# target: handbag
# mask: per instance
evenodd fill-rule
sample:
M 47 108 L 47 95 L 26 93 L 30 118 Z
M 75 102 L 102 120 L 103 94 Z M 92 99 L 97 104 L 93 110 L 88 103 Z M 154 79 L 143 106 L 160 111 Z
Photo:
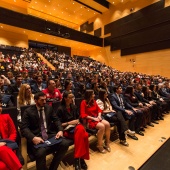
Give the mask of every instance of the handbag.
M 110 118 L 114 116 L 115 114 L 116 116 L 116 112 L 110 112 L 105 115 L 109 118 Z
M 76 125 L 68 125 L 64 130 L 70 133 L 74 133 L 74 128 L 75 130 Z

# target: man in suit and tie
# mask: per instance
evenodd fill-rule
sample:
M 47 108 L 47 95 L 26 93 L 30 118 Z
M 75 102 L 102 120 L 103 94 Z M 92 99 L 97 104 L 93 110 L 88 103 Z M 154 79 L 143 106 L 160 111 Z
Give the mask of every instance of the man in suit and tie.
M 139 130 L 142 122 L 142 115 L 143 113 L 126 102 L 122 94 L 122 87 L 120 86 L 114 86 L 114 92 L 110 97 L 109 99 L 111 103 L 113 108 L 117 111 L 121 111 L 122 113 L 122 114 L 126 120 L 129 120 L 129 129 L 132 131 L 138 131 L 138 128 Z M 130 137 L 135 140 L 137 140 L 139 139 L 135 136 L 133 136 L 127 135 Z
M 36 161 L 36 169 L 39 170 L 46 170 L 46 155 L 50 153 L 54 153 L 54 156 L 52 162 L 51 162 L 49 170 L 56 170 L 59 165 L 60 162 L 64 156 L 68 149 L 69 145 L 68 141 L 61 137 L 63 137 L 63 129 L 61 125 L 61 123 L 56 115 L 53 111 L 52 107 L 47 105 L 46 104 L 46 96 L 43 92 L 39 92 L 34 95 L 35 103 L 37 104 L 26 109 L 23 115 L 21 125 L 21 132 L 23 136 L 27 138 L 28 155 L 32 154 L 34 157 Z M 53 137 L 57 140 L 61 138 L 62 138 L 61 142 L 50 146 L 35 148 L 36 145 L 40 144 L 44 144 L 45 141 L 50 139 Z

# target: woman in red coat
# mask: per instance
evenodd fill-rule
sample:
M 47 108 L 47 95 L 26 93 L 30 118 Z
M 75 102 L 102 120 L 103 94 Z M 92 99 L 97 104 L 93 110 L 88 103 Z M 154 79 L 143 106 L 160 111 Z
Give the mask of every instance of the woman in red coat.
M 79 116 L 77 112 L 77 107 L 73 104 L 73 100 L 74 96 L 72 93 L 73 92 L 65 91 L 63 94 L 63 98 L 61 104 L 58 109 L 57 111 L 57 115 L 62 123 L 62 125 L 64 128 L 64 135 L 67 139 L 68 138 L 74 139 L 74 150 L 75 166 L 75 170 L 81 170 L 81 169 L 85 170 L 88 168 L 84 160 L 84 159 L 89 160 L 89 149 L 88 134 L 85 129 L 83 125 L 79 122 Z M 71 126 L 75 128 L 73 129 L 72 127 L 69 131 L 69 127 Z
M 11 148 L 7 147 L 5 142 L 0 142 L 0 170 L 18 170 L 22 169 L 22 165 L 20 163 L 16 155 Z M 8 139 L 14 141 L 16 140 L 17 133 L 13 122 L 9 115 L 7 114 L 1 114 L 2 112 L 1 102 L 0 104 L 0 138 L 3 139 Z
M 109 145 L 110 141 L 110 125 L 108 121 L 102 119 L 101 115 L 102 111 L 98 106 L 94 98 L 95 97 L 94 92 L 93 90 L 86 90 L 84 98 L 84 99 L 86 99 L 81 102 L 80 111 L 81 118 L 86 118 L 88 123 L 89 128 L 94 128 L 98 129 L 97 136 L 98 141 L 98 145 L 97 147 L 101 153 L 106 153 L 106 149 L 109 153 L 111 150 L 111 149 Z M 106 138 L 105 141 L 105 145 L 103 148 L 103 139 L 104 133 Z

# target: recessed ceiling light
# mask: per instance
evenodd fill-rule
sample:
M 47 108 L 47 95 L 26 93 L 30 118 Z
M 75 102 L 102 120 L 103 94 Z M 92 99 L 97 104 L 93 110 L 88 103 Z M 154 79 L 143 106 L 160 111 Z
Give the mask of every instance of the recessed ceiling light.
M 73 3 L 74 5 L 74 2 Z
M 89 9 L 88 10 L 89 12 Z
M 81 8 L 83 8 L 82 5 Z
M 113 3 L 114 5 L 114 2 Z
M 55 7 L 54 10 L 56 10 Z
M 16 2 L 16 0 L 13 1 Z
M 45 7 L 47 7 L 46 4 Z
M 37 3 L 36 0 L 35 3 Z
M 0 27 L 3 28 L 3 26 Z

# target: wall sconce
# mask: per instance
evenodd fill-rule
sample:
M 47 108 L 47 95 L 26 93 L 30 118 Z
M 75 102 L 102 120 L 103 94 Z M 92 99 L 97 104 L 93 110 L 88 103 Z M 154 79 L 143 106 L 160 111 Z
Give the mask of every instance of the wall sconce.
M 136 60 L 134 59 L 130 59 L 130 63 L 131 62 L 133 67 L 134 67 Z

